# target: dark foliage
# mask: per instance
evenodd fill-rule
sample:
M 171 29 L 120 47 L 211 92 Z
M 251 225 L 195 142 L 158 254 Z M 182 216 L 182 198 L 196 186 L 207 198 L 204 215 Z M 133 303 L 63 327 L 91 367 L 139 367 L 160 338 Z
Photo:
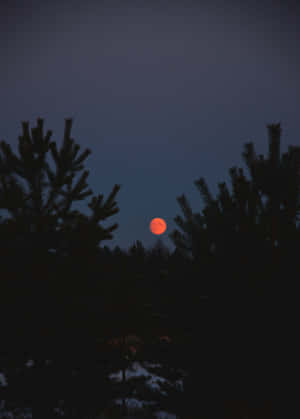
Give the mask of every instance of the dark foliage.
M 117 224 L 106 229 L 99 224 L 117 212 L 115 197 L 120 186 L 116 186 L 104 203 L 102 194 L 89 203 L 94 215 L 88 217 L 70 209 L 72 202 L 87 197 L 85 174 L 72 190 L 71 186 L 75 171 L 82 170 L 86 152 L 76 160 L 78 148 L 70 137 L 71 121 L 66 121 L 64 144 L 59 153 L 50 141 L 51 132 L 43 136 L 40 118 L 30 139 L 28 125 L 23 123 L 23 135 L 20 139 L 20 159 L 13 155 L 8 145 L 1 143 L 0 166 L 0 208 L 8 209 L 11 218 L 0 221 L 1 271 L 1 315 L 4 340 L 0 348 L 0 368 L 5 374 L 9 383 L 4 398 L 13 406 L 30 406 L 37 417 L 55 417 L 53 409 L 61 402 L 66 417 L 96 417 L 118 397 L 123 400 L 121 418 L 125 411 L 125 398 L 129 396 L 157 402 L 149 411 L 166 410 L 185 418 L 231 417 L 269 418 L 271 410 L 268 389 L 273 376 L 274 330 L 276 325 L 277 339 L 281 338 L 280 321 L 284 320 L 274 302 L 282 290 L 289 293 L 295 284 L 286 273 L 293 269 L 299 276 L 300 270 L 296 255 L 299 247 L 299 224 L 300 148 L 292 147 L 280 157 L 280 125 L 269 125 L 269 155 L 256 157 L 252 143 L 246 144 L 243 156 L 250 174 L 247 180 L 242 168 L 230 168 L 231 192 L 225 183 L 220 183 L 217 198 L 212 197 L 203 178 L 195 182 L 205 204 L 201 213 L 194 213 L 184 195 L 178 198 L 183 215 L 174 218 L 179 228 L 170 235 L 177 248 L 171 253 L 160 240 L 149 250 L 137 239 L 128 250 L 106 247 L 103 242 L 111 238 Z M 145 378 L 128 378 L 127 372 L 136 360 L 148 370 L 168 380 L 159 387 L 166 393 L 152 391 L 147 387 Z M 44 157 L 49 149 L 56 164 L 56 173 L 52 172 Z M 110 373 L 122 371 L 122 380 L 116 383 L 109 379 Z M 212 296 L 212 309 L 208 316 L 208 285 Z M 19 182 L 17 175 L 29 184 L 28 192 Z M 45 187 L 50 187 L 47 203 L 43 203 Z M 34 359 L 34 366 L 30 368 L 24 366 L 28 359 Z M 176 382 L 183 379 L 183 393 Z

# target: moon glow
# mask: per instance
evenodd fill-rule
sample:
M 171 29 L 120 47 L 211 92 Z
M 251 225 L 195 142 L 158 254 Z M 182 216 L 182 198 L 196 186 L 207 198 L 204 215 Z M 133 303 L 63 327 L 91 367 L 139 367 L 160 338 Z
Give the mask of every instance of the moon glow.
M 153 234 L 158 235 L 163 234 L 166 230 L 167 226 L 165 221 L 161 218 L 154 218 L 150 223 L 150 229 Z

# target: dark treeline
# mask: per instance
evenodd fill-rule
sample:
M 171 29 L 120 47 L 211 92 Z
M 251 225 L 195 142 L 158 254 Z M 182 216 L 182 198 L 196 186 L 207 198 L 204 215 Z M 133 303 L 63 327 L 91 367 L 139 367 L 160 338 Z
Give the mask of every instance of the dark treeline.
M 287 153 L 280 154 L 281 124 L 268 125 L 269 143 L 268 156 L 256 155 L 253 143 L 246 143 L 242 156 L 250 174 L 248 179 L 242 168 L 233 167 L 229 170 L 231 185 L 220 183 L 217 197 L 212 196 L 203 177 L 195 182 L 204 203 L 202 212 L 194 212 L 184 194 L 177 198 L 182 214 L 175 217 L 177 229 L 169 235 L 176 247 L 171 253 L 159 239 L 153 248 L 147 250 L 138 239 L 129 249 L 109 248 L 105 244 L 117 231 L 117 224 L 104 228 L 102 222 L 119 211 L 116 200 L 120 185 L 115 185 L 107 199 L 100 195 L 92 197 L 88 205 L 92 214 L 88 216 L 70 209 L 73 202 L 93 194 L 92 190 L 86 190 L 88 171 L 84 172 L 73 187 L 75 173 L 83 170 L 83 161 L 92 152 L 88 150 L 76 157 L 80 148 L 70 136 L 72 120 L 66 120 L 64 140 L 59 152 L 55 142 L 50 142 L 51 132 L 43 133 L 43 120 L 38 119 L 37 127 L 29 131 L 29 123 L 23 122 L 23 135 L 19 137 L 19 158 L 3 140 L 0 144 L 0 209 L 6 209 L 11 217 L 0 219 L 2 365 L 10 383 L 6 389 L 7 399 L 21 404 L 21 397 L 43 417 L 51 417 L 52 408 L 58 400 L 64 400 L 66 414 L 78 417 L 96 416 L 118 396 L 123 397 L 134 389 L 142 400 L 156 398 L 159 407 L 185 418 L 205 418 L 215 413 L 217 417 L 270 417 L 271 405 L 268 386 L 272 380 L 274 370 L 273 355 L 277 357 L 274 336 L 281 337 L 280 321 L 284 318 L 278 309 L 279 296 L 285 293 L 291 296 L 300 268 L 297 256 L 300 241 L 299 220 L 300 148 L 290 146 Z M 133 359 L 161 363 L 160 374 L 170 380 L 174 385 L 166 385 L 168 396 L 148 394 L 142 380 L 124 380 L 115 386 L 107 378 L 110 372 L 126 369 Z M 36 365 L 21 376 L 16 371 L 29 358 L 36 360 Z M 180 375 L 179 370 L 185 370 L 183 393 L 174 384 Z M 56 170 L 52 170 L 45 159 L 50 150 Z M 208 283 L 213 309 L 208 316 Z M 248 402 L 227 401 L 232 398 L 239 398 Z M 71 373 L 74 368 L 78 370 L 77 379 Z M 23 186 L 20 179 L 27 183 L 28 189 Z

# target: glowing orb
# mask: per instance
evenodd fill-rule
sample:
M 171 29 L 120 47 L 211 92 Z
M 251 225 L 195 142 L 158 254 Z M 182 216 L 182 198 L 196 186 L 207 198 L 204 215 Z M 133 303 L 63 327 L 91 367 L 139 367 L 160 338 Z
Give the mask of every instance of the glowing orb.
M 158 235 L 163 234 L 166 230 L 167 226 L 165 221 L 161 218 L 153 218 L 150 224 L 150 229 L 152 233 Z

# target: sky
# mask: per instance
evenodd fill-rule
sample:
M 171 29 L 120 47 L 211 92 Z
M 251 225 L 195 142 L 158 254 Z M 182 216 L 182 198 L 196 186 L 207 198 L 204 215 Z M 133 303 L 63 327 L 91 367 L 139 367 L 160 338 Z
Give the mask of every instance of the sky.
M 167 230 L 160 238 L 170 249 L 174 248 L 168 234 L 175 229 L 174 217 L 182 212 L 175 198 L 184 193 L 197 213 L 204 207 L 193 181 L 204 176 L 212 193 L 216 195 L 218 182 L 229 181 L 228 169 L 233 166 L 245 167 L 241 155 L 245 142 L 253 141 L 257 154 L 266 154 L 268 149 L 267 124 L 281 122 L 282 130 L 281 152 L 287 151 L 289 145 L 300 145 L 298 125 L 300 102 L 300 3 L 296 0 L 196 1 L 186 0 L 182 1 L 50 0 L 0 0 L 0 139 L 10 144 L 13 150 L 17 152 L 18 138 L 22 131 L 21 121 L 29 121 L 32 129 L 38 117 L 44 118 L 44 131 L 53 130 L 52 140 L 62 145 L 65 118 L 73 118 L 71 136 L 81 147 L 81 152 L 90 147 L 92 153 L 85 161 L 85 166 L 90 172 L 87 182 L 94 195 L 103 194 L 106 198 L 116 183 L 122 185 L 116 200 L 121 211 L 103 224 L 119 223 L 113 240 L 102 243 L 110 247 L 119 246 L 125 250 L 139 239 L 147 247 L 153 246 L 158 238 L 150 232 L 149 225 L 152 218 L 161 217 L 167 222 Z M 88 198 L 71 206 L 89 215 Z

